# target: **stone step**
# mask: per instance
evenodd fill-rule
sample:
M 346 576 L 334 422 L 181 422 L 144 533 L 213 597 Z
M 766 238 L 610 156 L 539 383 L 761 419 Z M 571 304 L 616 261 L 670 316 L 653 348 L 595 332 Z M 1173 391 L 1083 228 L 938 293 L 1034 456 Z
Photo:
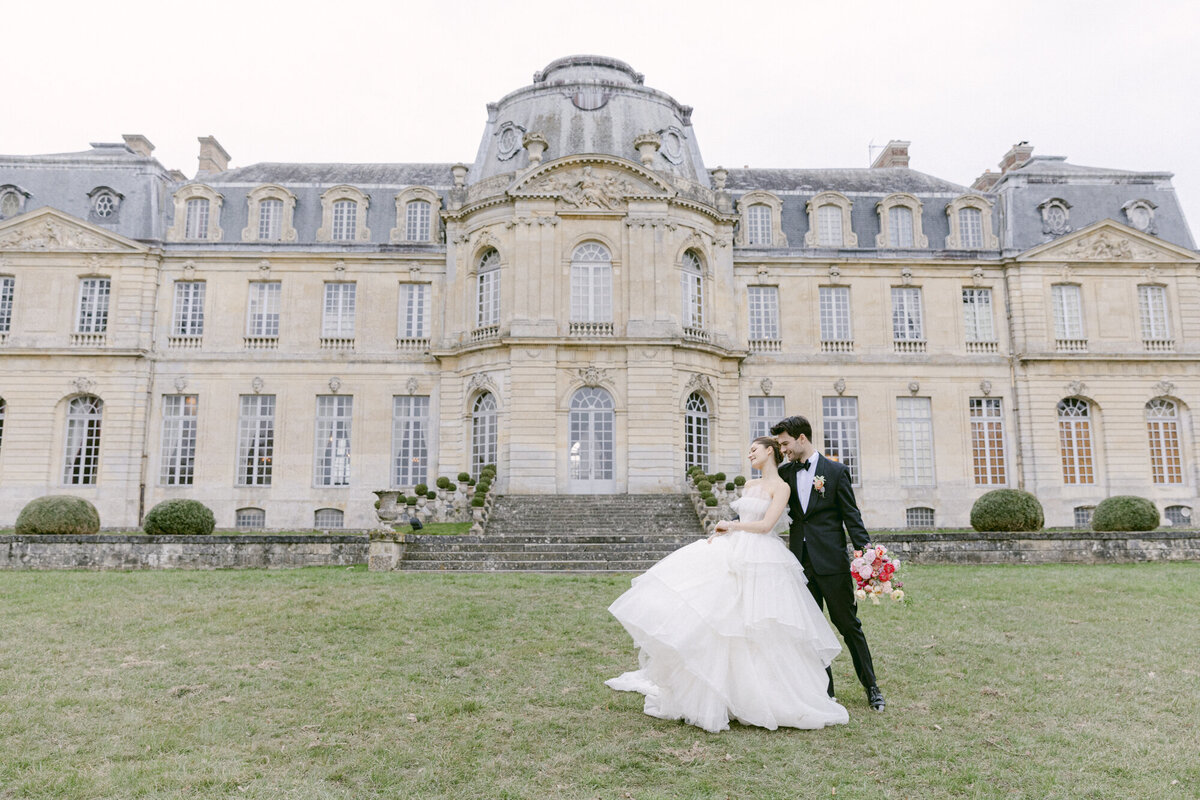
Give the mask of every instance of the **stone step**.
M 481 562 L 454 562 L 434 561 L 405 563 L 404 568 L 407 571 L 484 572 L 500 571 L 533 572 L 643 572 L 653 566 L 654 561 L 625 560 L 617 561 L 579 561 L 573 560 L 545 561 L 492 560 Z
M 570 560 L 593 561 L 633 559 L 654 562 L 675 551 L 671 550 L 652 550 L 640 549 L 619 551 L 607 550 L 582 551 L 575 549 L 557 549 L 559 550 L 531 551 L 491 550 L 487 551 L 444 551 L 428 552 L 408 550 L 405 554 L 405 561 L 450 561 L 517 560 L 540 561 Z

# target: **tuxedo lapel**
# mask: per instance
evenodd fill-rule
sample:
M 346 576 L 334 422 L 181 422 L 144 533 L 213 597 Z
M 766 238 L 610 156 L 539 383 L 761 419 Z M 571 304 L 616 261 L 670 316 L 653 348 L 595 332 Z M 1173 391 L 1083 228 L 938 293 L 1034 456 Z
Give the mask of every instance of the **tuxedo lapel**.
M 807 517 L 813 507 L 815 492 L 815 480 L 820 463 L 820 456 L 817 454 L 813 454 L 809 468 L 812 474 L 813 482 L 810 482 L 809 491 L 805 506 L 805 516 Z

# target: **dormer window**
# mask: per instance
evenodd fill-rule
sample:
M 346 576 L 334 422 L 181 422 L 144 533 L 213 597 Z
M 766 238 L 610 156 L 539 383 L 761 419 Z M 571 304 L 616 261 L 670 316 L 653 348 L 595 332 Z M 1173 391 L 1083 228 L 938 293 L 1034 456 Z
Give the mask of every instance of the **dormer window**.
M 747 211 L 747 245 L 764 245 L 769 246 L 771 241 L 771 232 L 770 207 L 762 204 L 757 204 L 749 207 Z
M 841 210 L 836 206 L 828 204 L 819 207 L 817 216 L 818 220 L 818 245 L 834 247 L 840 246 L 842 241 L 842 227 Z
M 289 190 L 277 185 L 264 185 L 256 188 L 247 195 L 248 211 L 247 227 L 242 230 L 242 241 L 283 242 L 296 241 L 297 235 L 293 222 L 296 197 Z
M 185 233 L 185 237 L 189 239 L 208 239 L 208 234 L 210 207 L 210 201 L 206 199 L 196 198 L 187 201 L 187 219 Z
M 0 187 L 0 220 L 12 218 L 23 212 L 25 201 L 29 194 L 16 186 L 9 184 Z
M 187 184 L 179 189 L 174 195 L 175 211 L 174 222 L 167 233 L 167 241 L 220 241 L 224 233 L 219 226 L 219 220 L 223 197 L 211 188 L 203 184 Z
M 946 213 L 950 222 L 950 234 L 946 240 L 946 249 L 970 250 L 997 249 L 999 244 L 992 227 L 991 203 L 980 195 L 965 195 L 954 200 L 946 206 Z
M 323 223 L 317 234 L 317 241 L 366 242 L 370 240 L 370 232 L 366 226 L 366 213 L 369 206 L 369 198 L 364 192 L 347 185 L 330 188 L 321 196 L 323 212 Z
M 880 218 L 880 232 L 876 238 L 876 248 L 912 249 L 916 248 L 923 249 L 928 247 L 928 239 L 923 232 L 922 219 L 922 202 L 912 194 L 897 193 L 887 196 L 875 205 Z
M 1147 200 L 1139 199 L 1125 204 L 1122 208 L 1130 225 L 1141 232 L 1149 234 L 1156 234 L 1155 204 Z
M 88 194 L 91 201 L 90 215 L 94 220 L 104 222 L 111 222 L 115 220 L 123 196 L 108 187 L 98 187 Z
M 1052 198 L 1044 201 L 1037 206 L 1042 218 L 1042 233 L 1046 235 L 1058 236 L 1070 232 L 1071 228 L 1068 223 L 1070 204 L 1060 198 Z
M 333 203 L 333 223 L 331 239 L 336 241 L 343 240 L 353 240 L 357 222 L 358 204 L 355 200 L 340 200 Z
M 426 243 L 439 241 L 439 212 L 441 205 L 441 198 L 433 191 L 426 187 L 411 187 L 396 195 L 396 226 L 391 230 L 390 241 L 395 244 L 404 243 Z
M 809 219 L 809 231 L 805 238 L 805 245 L 812 247 L 858 247 L 857 236 L 852 230 L 850 214 L 852 205 L 850 200 L 840 193 L 828 191 L 819 194 L 809 200 L 806 207 Z
M 737 203 L 737 209 L 741 218 L 734 243 L 738 246 L 757 247 L 786 247 L 788 243 L 781 226 L 782 199 L 766 191 L 752 191 L 742 196 Z

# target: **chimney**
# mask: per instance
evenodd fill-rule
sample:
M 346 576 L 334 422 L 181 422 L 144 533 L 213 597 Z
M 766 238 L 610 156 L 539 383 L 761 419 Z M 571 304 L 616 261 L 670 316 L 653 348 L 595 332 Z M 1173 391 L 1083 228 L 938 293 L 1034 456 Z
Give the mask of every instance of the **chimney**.
M 1018 168 L 1028 161 L 1032 154 L 1034 148 L 1025 141 L 1021 141 L 1014 145 L 1005 155 L 999 164 L 1002 173 L 1006 173 L 1011 170 Z
M 197 137 L 200 144 L 198 175 L 212 174 L 226 170 L 229 164 L 230 156 L 213 136 Z
M 138 134 L 124 134 L 123 139 L 127 148 L 136 154 L 148 158 L 152 157 L 152 151 L 156 148 L 145 136 Z
M 911 141 L 891 140 L 882 150 L 872 163 L 871 168 L 909 167 L 909 157 L 908 150 Z
M 976 191 L 983 192 L 989 192 L 1000 179 L 1002 173 L 994 173 L 989 169 L 982 174 L 972 183 L 970 188 Z

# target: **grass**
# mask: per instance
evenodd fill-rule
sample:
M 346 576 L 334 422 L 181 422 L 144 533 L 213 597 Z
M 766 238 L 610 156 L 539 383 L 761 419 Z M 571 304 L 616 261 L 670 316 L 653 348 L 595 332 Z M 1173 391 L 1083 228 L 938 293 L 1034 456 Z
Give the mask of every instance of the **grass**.
M 905 566 L 910 605 L 864 606 L 861 611 L 889 708 L 882 716 L 868 710 L 843 653 L 834 669 L 851 724 L 819 731 L 769 731 L 739 726 L 717 735 L 642 715 L 639 695 L 611 692 L 601 682 L 636 664 L 631 642 L 605 608 L 628 584 L 629 576 L 472 575 L 369 573 L 358 568 L 197 572 L 8 572 L 0 580 L 0 798 L 289 798 L 810 798 L 1194 798 L 1200 796 L 1200 668 L 1197 658 L 1200 563 L 1099 566 Z

